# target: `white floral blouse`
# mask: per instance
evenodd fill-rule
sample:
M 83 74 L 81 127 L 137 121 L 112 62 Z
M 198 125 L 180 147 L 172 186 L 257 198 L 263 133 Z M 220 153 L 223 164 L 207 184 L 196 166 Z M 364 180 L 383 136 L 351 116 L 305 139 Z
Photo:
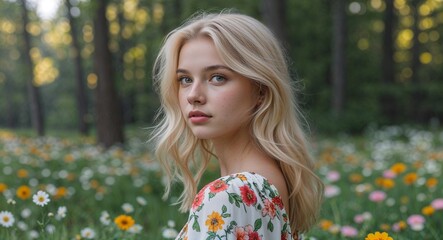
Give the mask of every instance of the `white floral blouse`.
M 264 177 L 258 174 L 250 172 L 245 172 L 222 177 L 206 185 L 196 196 L 191 207 L 188 221 L 183 228 L 175 240 L 200 240 L 221 239 L 225 240 L 229 239 L 246 240 L 280 240 L 299 239 L 298 236 L 292 236 L 288 217 L 284 208 L 282 200 L 275 186 L 271 185 Z

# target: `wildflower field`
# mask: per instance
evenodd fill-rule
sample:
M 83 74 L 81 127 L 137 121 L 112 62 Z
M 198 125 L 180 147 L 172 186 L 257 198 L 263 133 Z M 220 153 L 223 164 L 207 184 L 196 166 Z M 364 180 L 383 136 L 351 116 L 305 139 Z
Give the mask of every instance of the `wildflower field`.
M 106 151 L 93 144 L 93 139 L 73 136 L 59 137 L 32 138 L 6 130 L 0 130 L 0 240 L 12 240 L 43 239 L 48 240 L 93 239 L 107 240 L 112 239 L 173 239 L 186 220 L 187 215 L 178 212 L 178 206 L 173 205 L 180 191 L 178 186 L 167 201 L 160 199 L 163 193 L 162 174 L 146 143 L 147 133 L 142 131 L 132 132 L 124 148 L 115 147 Z M 443 234 L 443 178 L 441 174 L 443 162 L 443 131 L 433 131 L 402 127 L 388 127 L 381 129 L 373 129 L 358 137 L 341 136 L 314 139 L 312 151 L 318 166 L 317 170 L 325 183 L 325 200 L 318 225 L 306 235 L 306 239 L 388 239 L 386 234 L 374 236 L 376 232 L 385 232 L 394 239 L 439 239 Z M 212 163 L 202 185 L 219 176 L 216 165 Z

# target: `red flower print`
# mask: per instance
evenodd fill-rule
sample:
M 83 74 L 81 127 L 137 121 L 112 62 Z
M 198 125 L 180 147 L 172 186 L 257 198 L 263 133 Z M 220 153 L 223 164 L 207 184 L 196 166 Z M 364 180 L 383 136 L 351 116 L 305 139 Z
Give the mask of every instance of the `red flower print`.
M 284 205 L 283 207 L 283 202 L 281 196 L 277 196 L 273 198 L 272 201 L 275 205 L 276 205 L 281 209 L 283 209 Z
M 228 187 L 228 185 L 222 180 L 219 179 L 215 181 L 211 184 L 210 189 L 211 193 L 216 193 L 226 190 Z
M 281 235 L 281 240 L 287 240 L 287 233 L 286 232 L 282 232 Z
M 265 205 L 263 209 L 262 210 L 262 216 L 264 216 L 269 215 L 271 218 L 272 220 L 276 215 L 276 209 L 275 204 L 272 203 L 269 199 L 265 199 L 264 201 L 264 205 Z
M 243 227 L 236 227 L 235 230 L 235 234 L 236 240 L 249 240 L 248 234 Z
M 261 240 L 261 238 L 258 234 L 258 232 L 250 232 L 248 236 L 250 238 L 247 240 Z
M 255 193 L 248 185 L 243 185 L 245 186 L 240 187 L 240 190 L 243 202 L 248 206 L 253 205 L 257 202 L 257 199 Z
M 204 199 L 204 189 L 202 189 L 196 196 L 194 199 L 193 203 L 192 204 L 192 209 L 194 210 L 198 208 L 202 203 Z

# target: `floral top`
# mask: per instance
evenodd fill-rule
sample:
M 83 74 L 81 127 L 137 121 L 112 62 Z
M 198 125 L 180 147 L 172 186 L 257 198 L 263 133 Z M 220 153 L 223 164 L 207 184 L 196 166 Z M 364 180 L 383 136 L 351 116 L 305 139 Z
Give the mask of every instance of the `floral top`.
M 219 178 L 205 186 L 196 196 L 191 207 L 188 221 L 175 240 L 201 240 L 218 239 L 257 240 L 279 240 L 300 239 L 296 236 L 292 236 L 288 217 L 284 208 L 282 199 L 275 186 L 271 185 L 263 176 L 250 172 L 244 172 Z

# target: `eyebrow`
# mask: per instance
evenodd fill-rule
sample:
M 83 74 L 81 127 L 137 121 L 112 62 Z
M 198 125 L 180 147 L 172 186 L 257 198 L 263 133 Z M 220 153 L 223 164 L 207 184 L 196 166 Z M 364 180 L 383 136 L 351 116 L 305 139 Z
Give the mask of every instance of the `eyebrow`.
M 203 69 L 204 72 L 212 71 L 220 69 L 224 69 L 229 71 L 234 72 L 232 69 L 226 66 L 222 65 L 210 65 L 212 66 L 208 66 Z M 184 69 L 178 69 L 177 68 L 176 73 L 188 73 L 190 72 Z

